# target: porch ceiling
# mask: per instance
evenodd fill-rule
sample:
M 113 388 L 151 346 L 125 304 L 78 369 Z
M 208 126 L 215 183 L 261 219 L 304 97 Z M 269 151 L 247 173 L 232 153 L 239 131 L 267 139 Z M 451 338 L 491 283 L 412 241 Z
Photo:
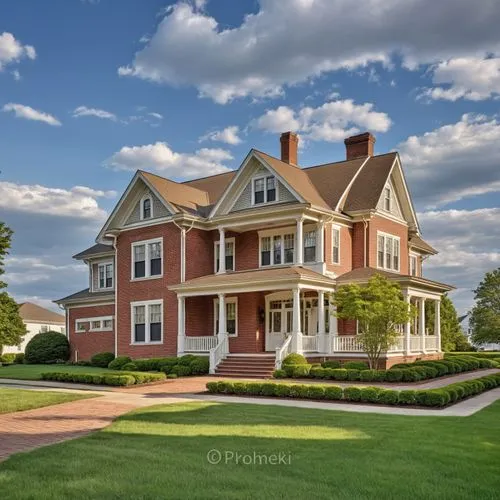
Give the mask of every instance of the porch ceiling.
M 180 284 L 169 287 L 169 289 L 176 292 L 179 296 L 212 295 L 220 293 L 242 293 L 254 291 L 289 289 L 295 288 L 333 290 L 336 281 L 305 267 L 291 266 L 268 269 L 258 269 L 247 271 L 228 272 L 221 274 L 215 274 L 192 279 Z

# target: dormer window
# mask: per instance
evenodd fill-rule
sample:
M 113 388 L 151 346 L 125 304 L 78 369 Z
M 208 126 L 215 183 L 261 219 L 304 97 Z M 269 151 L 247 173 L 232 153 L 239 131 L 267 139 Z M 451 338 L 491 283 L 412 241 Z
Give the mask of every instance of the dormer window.
M 391 210 L 391 188 L 387 186 L 384 190 L 384 210 L 388 211 L 389 213 Z
M 106 289 L 113 288 L 113 263 L 99 263 L 98 266 L 98 289 Z
M 142 200 L 141 205 L 141 218 L 142 220 L 151 218 L 152 216 L 152 212 L 151 199 L 152 198 L 148 197 Z
M 273 176 L 264 176 L 264 177 L 253 178 L 253 203 L 254 205 L 272 202 L 276 201 L 277 199 L 276 178 Z

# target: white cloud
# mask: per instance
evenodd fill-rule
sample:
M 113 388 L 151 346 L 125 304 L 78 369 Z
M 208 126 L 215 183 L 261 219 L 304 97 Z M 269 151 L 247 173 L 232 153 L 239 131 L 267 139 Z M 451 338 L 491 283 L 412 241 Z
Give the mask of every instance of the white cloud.
M 258 128 L 274 133 L 278 133 L 290 130 L 300 132 L 305 139 L 334 142 L 340 141 L 349 135 L 357 133 L 362 129 L 367 129 L 377 132 L 385 132 L 391 127 L 391 120 L 386 113 L 374 111 L 373 103 L 356 104 L 350 99 L 327 102 L 315 108 L 306 106 L 297 111 L 285 106 L 281 106 L 273 110 L 269 110 L 252 123 Z
M 98 205 L 97 198 L 102 197 L 110 198 L 116 196 L 116 192 L 96 190 L 83 186 L 76 186 L 71 189 L 54 188 L 38 185 L 26 185 L 9 182 L 0 182 L 0 209 L 15 212 L 25 212 L 33 214 L 43 214 L 58 217 L 73 217 L 83 219 L 103 220 L 106 214 Z
M 500 156 L 500 122 L 496 119 L 478 115 L 464 114 L 459 122 L 443 126 L 420 136 L 411 136 L 395 148 L 400 152 L 415 200 L 418 204 L 430 207 L 441 206 L 468 197 L 494 192 L 500 192 L 500 172 L 498 163 Z
M 206 134 L 200 138 L 200 142 L 208 140 L 219 142 L 222 142 L 227 144 L 234 145 L 241 144 L 242 140 L 239 136 L 239 126 L 229 126 L 221 130 L 214 131 Z
M 85 106 L 78 106 L 73 112 L 72 116 L 76 118 L 84 116 L 91 116 L 96 117 L 102 119 L 107 119 L 112 121 L 116 121 L 117 119 L 116 115 L 110 112 L 101 109 L 95 108 L 89 108 Z
M 159 120 L 161 120 L 163 119 L 163 115 L 159 113 L 155 112 L 149 112 L 148 115 L 155 118 Z
M 192 154 L 175 152 L 164 142 L 157 142 L 153 144 L 138 146 L 125 146 L 111 156 L 104 164 L 114 169 L 134 171 L 138 169 L 150 169 L 160 172 L 167 177 L 175 179 L 187 179 L 217 174 L 230 170 L 222 163 L 233 158 L 228 151 L 216 148 L 203 148 Z
M 389 66 L 400 57 L 404 66 L 415 70 L 419 64 L 433 64 L 456 57 L 468 57 L 499 53 L 498 21 L 500 12 L 500 4 L 494 1 L 472 2 L 468 0 L 455 0 L 452 10 L 444 1 L 436 5 L 435 0 L 372 0 L 367 4 L 354 9 L 350 0 L 259 0 L 259 12 L 245 16 L 240 26 L 227 28 L 218 24 L 217 20 L 187 2 L 179 2 L 163 11 L 164 16 L 148 44 L 136 53 L 130 65 L 119 68 L 118 73 L 123 76 L 131 76 L 162 83 L 195 86 L 201 94 L 223 104 L 236 98 L 248 96 L 259 97 L 281 95 L 284 85 L 292 85 L 334 70 L 363 68 L 374 62 Z
M 24 45 L 14 37 L 14 35 L 8 32 L 3 32 L 0 36 L 0 71 L 9 64 L 16 63 L 25 58 L 32 59 L 32 60 L 36 58 L 36 52 L 33 46 L 28 45 Z
M 418 97 L 439 100 L 437 99 L 455 101 L 462 98 L 467 100 L 478 101 L 500 96 L 500 58 L 490 58 L 484 59 L 476 57 L 464 57 L 447 60 L 440 63 L 431 68 L 432 78 L 433 83 L 437 85 L 446 85 L 445 87 L 441 86 L 425 89 Z
M 429 211 L 417 214 L 423 230 L 425 239 L 440 251 L 439 255 L 432 257 L 424 263 L 424 274 L 433 279 L 454 285 L 459 289 L 451 294 L 460 313 L 465 313 L 472 306 L 474 290 L 485 273 L 500 266 L 500 226 L 498 222 L 500 215 L 500 208 L 490 208 L 488 209 Z
M 61 126 L 61 122 L 56 118 L 49 114 L 35 109 L 31 107 L 15 103 L 9 103 L 4 105 L 2 109 L 4 112 L 8 112 L 12 111 L 17 118 L 23 118 L 28 120 L 39 121 L 46 123 L 52 126 Z
M 11 73 L 15 81 L 20 81 L 21 79 L 21 75 L 19 71 L 17 70 L 13 70 Z

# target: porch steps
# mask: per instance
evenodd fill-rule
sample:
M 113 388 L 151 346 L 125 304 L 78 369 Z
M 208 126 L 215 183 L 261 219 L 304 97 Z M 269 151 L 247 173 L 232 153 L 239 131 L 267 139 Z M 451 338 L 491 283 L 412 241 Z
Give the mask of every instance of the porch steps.
M 274 357 L 267 357 L 255 355 L 253 356 L 234 356 L 228 355 L 219 365 L 216 369 L 215 376 L 232 377 L 267 378 L 271 378 L 275 365 L 275 361 Z

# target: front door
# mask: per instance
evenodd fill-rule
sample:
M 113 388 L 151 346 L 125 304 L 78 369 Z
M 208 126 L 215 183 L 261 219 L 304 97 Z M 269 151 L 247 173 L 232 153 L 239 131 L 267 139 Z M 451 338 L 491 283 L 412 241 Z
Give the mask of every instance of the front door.
M 266 305 L 266 351 L 275 351 L 276 348 L 282 345 L 286 337 L 292 332 L 293 316 L 293 302 L 288 298 L 287 300 L 275 300 L 269 301 Z

